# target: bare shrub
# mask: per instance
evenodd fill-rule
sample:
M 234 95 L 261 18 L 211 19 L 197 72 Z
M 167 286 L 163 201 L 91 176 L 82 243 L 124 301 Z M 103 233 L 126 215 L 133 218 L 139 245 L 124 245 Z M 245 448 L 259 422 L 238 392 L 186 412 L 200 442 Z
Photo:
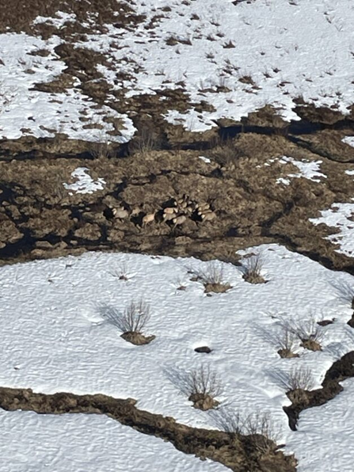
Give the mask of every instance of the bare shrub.
M 291 329 L 286 325 L 281 324 L 279 330 L 274 334 L 271 337 L 278 350 L 278 354 L 283 358 L 290 358 L 299 357 L 299 355 L 294 352 L 296 345 L 297 337 Z
M 142 300 L 138 302 L 132 301 L 125 309 L 120 319 L 120 323 L 121 329 L 123 333 L 132 332 L 137 333 L 141 333 L 144 328 L 150 319 L 150 308 L 148 304 Z
M 234 140 L 230 139 L 226 139 L 222 140 L 220 139 L 215 143 L 215 147 L 208 153 L 208 157 L 215 161 L 219 164 L 224 167 L 230 166 L 234 166 L 237 161 L 243 156 L 242 152 L 236 147 Z M 221 83 L 219 87 L 224 87 Z
M 321 350 L 321 342 L 323 341 L 325 334 L 325 330 L 316 320 L 314 315 L 310 314 L 309 318 L 295 321 L 293 320 L 283 322 L 283 327 L 293 333 L 301 342 L 301 346 L 305 348 L 310 350 L 315 351 Z
M 302 366 L 298 367 L 293 367 L 288 375 L 285 385 L 287 389 L 291 391 L 296 390 L 311 390 L 314 386 L 314 380 L 311 372 L 309 368 Z
M 260 411 L 256 411 L 246 417 L 243 423 L 243 433 L 252 436 L 252 446 L 257 452 L 264 453 L 273 450 L 277 447 L 277 442 L 279 439 L 279 432 L 276 428 L 272 420 L 269 412 L 261 413 Z
M 224 431 L 229 434 L 237 437 L 243 433 L 243 421 L 240 413 L 237 411 L 228 407 L 224 407 L 217 410 L 213 416 L 217 426 Z
M 110 323 L 119 329 L 122 333 L 121 337 L 127 341 L 137 345 L 146 344 L 155 339 L 155 336 L 145 336 L 142 332 L 146 326 L 150 319 L 150 307 L 145 301 L 141 300 L 137 302 L 132 301 L 122 312 L 110 307 L 106 309 L 103 315 L 108 321 Z
M 243 277 L 245 281 L 255 284 L 264 283 L 266 282 L 261 273 L 263 266 L 260 254 L 253 254 L 248 257 L 245 261 L 243 265 L 244 273 Z
M 209 366 L 201 365 L 201 366 L 191 371 L 186 375 L 184 388 L 189 396 L 189 400 L 193 402 L 195 408 L 203 410 L 208 410 L 215 407 L 220 403 L 215 400 L 217 396 L 221 395 L 223 390 L 221 381 L 216 372 L 211 370 Z
M 252 450 L 262 454 L 268 451 L 273 450 L 277 447 L 277 443 L 280 435 L 272 420 L 269 412 L 262 413 L 258 410 L 243 418 L 239 412 L 229 408 L 224 408 L 218 410 L 214 416 L 217 424 L 220 428 L 236 439 L 242 435 L 247 435 L 252 445 Z
M 224 282 L 224 273 L 223 266 L 215 261 L 208 263 L 206 270 L 196 272 L 194 280 L 201 280 L 205 288 L 205 292 L 208 293 L 210 292 L 223 293 L 232 288 L 230 284 Z
M 113 268 L 110 272 L 111 275 L 115 278 L 120 279 L 118 280 L 128 281 L 129 279 L 127 264 L 124 262 L 117 268 Z
M 94 159 L 105 159 L 111 157 L 111 151 L 110 146 L 108 141 L 103 141 L 105 142 L 94 142 L 90 143 L 90 145 L 89 152 Z
M 145 125 L 138 129 L 138 131 L 129 144 L 129 148 L 130 152 L 134 153 L 138 153 L 145 154 L 152 151 L 161 148 L 161 140 L 156 133 L 155 129 L 152 125 L 150 126 Z

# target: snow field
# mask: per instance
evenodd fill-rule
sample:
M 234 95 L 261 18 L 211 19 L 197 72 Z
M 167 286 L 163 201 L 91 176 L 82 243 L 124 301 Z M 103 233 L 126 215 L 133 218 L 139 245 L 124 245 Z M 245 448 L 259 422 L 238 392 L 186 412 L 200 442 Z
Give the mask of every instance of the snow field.
M 5 472 L 116 472 L 138 471 L 143 472 L 205 472 L 221 472 L 230 470 L 220 464 L 209 461 L 203 461 L 191 455 L 187 455 L 177 450 L 169 443 L 155 437 L 142 434 L 127 426 L 123 426 L 118 422 L 104 416 L 80 414 L 68 414 L 60 416 L 52 415 L 41 415 L 31 412 L 6 412 L 0 409 L 0 419 L 2 426 L 0 430 L 0 450 L 1 454 L 0 471 Z
M 269 413 L 279 434 L 279 442 L 288 444 L 284 451 L 306 454 L 301 470 L 314 471 L 308 464 L 309 457 L 314 460 L 312 449 L 316 449 L 316 441 L 322 445 L 320 449 L 333 447 L 328 438 L 321 432 L 324 424 L 318 415 L 317 434 L 311 435 L 306 425 L 311 421 L 312 410 L 304 411 L 300 417 L 303 432 L 291 432 L 282 406 L 289 404 L 284 383 L 295 365 L 310 368 L 317 388 L 334 361 L 353 349 L 354 339 L 351 328 L 345 323 L 351 318 L 350 302 L 343 295 L 343 287 L 353 286 L 353 278 L 347 274 L 329 271 L 317 263 L 277 245 L 266 245 L 249 249 L 247 253 L 260 253 L 263 266 L 262 275 L 269 282 L 253 286 L 242 279 L 242 268 L 222 263 L 224 280 L 232 286 L 229 292 L 207 296 L 201 283 L 191 281 L 191 273 L 209 269 L 207 263 L 193 259 L 176 259 L 146 255 L 88 253 L 82 256 L 4 266 L 0 270 L 1 303 L 0 308 L 0 328 L 2 337 L 3 357 L 0 367 L 0 385 L 11 387 L 24 387 L 45 393 L 68 391 L 79 394 L 102 393 L 119 398 L 136 398 L 139 408 L 173 417 L 178 421 L 195 427 L 218 428 L 214 413 L 195 410 L 182 390 L 181 380 L 186 373 L 203 365 L 208 366 L 219 375 L 224 391 L 218 399 L 226 407 L 246 415 L 259 411 Z M 335 318 L 335 322 L 324 329 L 323 350 L 314 352 L 296 345 L 297 359 L 280 359 L 274 337 L 283 319 L 300 323 L 311 316 L 316 320 Z M 157 338 L 146 346 L 133 346 L 122 339 L 118 330 L 108 322 L 104 315 L 112 307 L 122 311 L 130 302 L 142 298 L 151 305 L 152 316 L 145 334 L 154 334 Z M 194 353 L 194 347 L 208 345 L 213 350 L 210 355 Z M 338 460 L 344 470 L 349 470 L 347 458 L 338 454 Z M 354 430 L 354 423 L 348 420 L 344 428 Z M 118 279 L 122 270 L 127 275 L 128 281 Z M 183 283 L 187 290 L 177 290 Z

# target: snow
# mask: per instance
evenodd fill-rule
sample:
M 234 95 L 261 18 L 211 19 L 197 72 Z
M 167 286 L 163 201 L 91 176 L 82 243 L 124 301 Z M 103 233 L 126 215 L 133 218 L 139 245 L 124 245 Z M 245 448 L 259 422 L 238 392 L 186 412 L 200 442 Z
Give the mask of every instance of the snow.
M 0 472 L 64 472 L 68 471 L 77 472 L 126 472 L 130 471 L 151 472 L 218 472 L 230 470 L 220 464 L 208 460 L 203 462 L 198 458 L 191 455 L 187 455 L 177 450 L 169 443 L 151 436 L 144 435 L 107 417 L 103 416 L 80 414 L 56 416 L 52 415 L 41 415 L 31 412 L 6 412 L 0 409 L 0 419 L 2 426 L 0 430 L 0 447 L 1 453 Z
M 342 142 L 343 142 L 348 145 L 354 147 L 354 136 L 348 136 L 344 138 L 343 137 Z
M 307 411 L 300 416 L 303 427 L 301 433 L 290 431 L 283 406 L 289 404 L 283 383 L 293 366 L 306 366 L 311 370 L 316 387 L 320 386 L 323 376 L 334 361 L 353 349 L 354 338 L 347 323 L 352 314 L 350 303 L 338 294 L 338 287 L 354 286 L 354 279 L 348 274 L 330 271 L 317 263 L 275 244 L 248 249 L 243 255 L 259 253 L 267 283 L 258 285 L 249 284 L 242 278 L 243 268 L 215 261 L 217 267 L 223 268 L 224 280 L 233 286 L 227 293 L 206 295 L 201 282 L 190 281 L 194 273 L 210 269 L 209 263 L 192 258 L 187 259 L 131 254 L 87 253 L 81 256 L 11 265 L 0 268 L 1 303 L 0 308 L 0 329 L 3 351 L 0 367 L 0 386 L 24 387 L 45 393 L 68 391 L 79 394 L 102 393 L 118 398 L 136 398 L 138 408 L 173 417 L 179 422 L 197 427 L 218 428 L 214 414 L 194 409 L 183 391 L 183 380 L 187 372 L 202 365 L 209 366 L 221 378 L 223 391 L 218 400 L 244 415 L 252 414 L 256 408 L 263 413 L 269 412 L 280 433 L 279 442 L 288 444 L 284 451 L 298 455 L 309 454 L 315 459 L 316 450 L 307 425 Z M 323 329 L 322 351 L 313 352 L 296 345 L 297 359 L 281 359 L 277 353 L 279 346 L 273 341 L 284 320 L 305 321 L 311 316 L 316 320 L 335 318 L 335 322 Z M 121 313 L 130 302 L 143 298 L 151 306 L 151 318 L 145 334 L 153 334 L 157 337 L 146 346 L 135 346 L 123 340 L 118 329 L 108 322 L 106 314 L 114 309 Z M 354 431 L 353 417 L 338 431 L 344 443 L 348 443 Z M 339 468 L 350 471 L 351 463 L 347 456 L 334 452 Z M 213 350 L 210 355 L 194 353 L 195 347 L 208 345 Z M 319 415 L 315 435 L 322 438 L 323 421 Z M 115 276 L 122 271 L 127 274 L 127 281 Z M 303 471 L 312 472 L 304 460 Z M 186 290 L 177 290 L 183 284 Z
M 319 183 L 321 178 L 326 178 L 326 175 L 320 172 L 320 164 L 323 162 L 320 160 L 314 161 L 306 160 L 304 159 L 300 161 L 293 158 L 294 157 L 282 156 L 284 157 L 269 159 L 263 166 L 269 166 L 275 162 L 277 163 L 284 164 L 290 163 L 299 169 L 299 172 L 294 174 L 294 173 L 286 175 L 288 178 L 281 177 L 276 180 L 276 183 L 279 184 L 290 185 L 291 179 L 298 178 L 302 177 L 315 182 Z
M 72 23 L 76 21 L 76 16 L 75 14 L 71 14 L 59 11 L 58 13 L 57 11 L 55 18 L 51 18 L 40 16 L 37 17 L 33 22 L 34 25 L 44 23 L 48 23 L 57 28 L 61 28 L 62 27 L 67 23 Z
M 106 182 L 105 182 L 103 178 L 98 178 L 95 182 L 88 173 L 89 169 L 85 167 L 79 167 L 71 173 L 72 177 L 78 180 L 72 184 L 63 183 L 64 187 L 68 190 L 71 190 L 76 193 L 87 194 L 87 193 L 91 194 L 98 190 L 102 190 Z M 72 195 L 72 192 L 69 194 Z
M 76 78 L 72 88 L 67 89 L 66 93 L 49 93 L 41 91 L 35 89 L 35 84 L 52 82 L 63 72 L 66 67 L 65 63 L 59 60 L 53 49 L 62 42 L 56 35 L 45 41 L 28 35 L 8 33 L 0 35 L 0 65 L 1 81 L 0 104 L 0 139 L 17 139 L 24 135 L 32 135 L 38 138 L 54 137 L 56 133 L 66 133 L 69 139 L 79 139 L 91 142 L 96 141 L 104 142 L 108 141 L 126 142 L 133 136 L 135 129 L 130 119 L 125 115 L 120 114 L 106 106 L 102 106 L 98 111 L 95 103 L 79 89 L 80 81 Z M 106 134 L 114 129 L 112 123 L 105 122 L 106 118 L 122 119 L 124 128 L 121 136 Z M 43 49 L 47 50 L 50 54 L 44 57 L 30 54 Z M 93 127 L 85 128 L 89 124 Z
M 207 163 L 211 163 L 211 159 L 203 156 L 199 156 L 199 160 L 200 158 L 203 162 Z
M 288 446 L 298 450 L 299 465 L 297 471 L 302 472 L 312 471 L 319 472 L 352 472 L 353 468 L 354 446 L 352 441 L 345 440 L 353 434 L 354 420 L 354 408 L 353 404 L 354 386 L 354 379 L 349 379 L 342 383 L 345 390 L 328 403 L 319 407 L 307 410 L 301 414 L 298 426 L 298 434 L 293 435 L 289 441 Z M 306 448 L 301 448 L 301 443 L 306 436 Z
M 335 234 L 328 236 L 327 239 L 340 247 L 335 251 L 341 253 L 353 258 L 354 252 L 354 242 L 353 238 L 354 222 L 354 203 L 333 203 L 330 209 L 321 211 L 321 216 L 317 218 L 311 218 L 310 220 L 314 225 L 324 224 L 330 227 L 337 228 L 338 230 Z M 347 175 L 350 171 L 346 171 Z

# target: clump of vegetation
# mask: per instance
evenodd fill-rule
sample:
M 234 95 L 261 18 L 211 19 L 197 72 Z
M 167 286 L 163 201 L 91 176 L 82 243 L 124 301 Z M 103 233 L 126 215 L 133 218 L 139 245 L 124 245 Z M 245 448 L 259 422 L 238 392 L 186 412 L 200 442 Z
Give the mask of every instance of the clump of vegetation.
M 325 331 L 323 327 L 317 322 L 313 314 L 308 317 L 310 318 L 294 321 L 295 320 L 283 322 L 283 327 L 297 337 L 301 341 L 300 345 L 306 349 L 314 351 L 322 350 L 321 343 L 325 335 Z
M 298 367 L 293 367 L 288 375 L 287 379 L 285 383 L 286 388 L 290 391 L 303 390 L 307 390 L 305 391 L 311 390 L 314 386 L 314 380 L 311 372 L 309 368 L 302 366 Z
M 298 357 L 300 356 L 296 353 L 294 351 L 296 344 L 297 337 L 290 329 L 287 325 L 282 325 L 280 331 L 275 335 L 275 339 L 278 347 L 278 353 L 281 358 L 291 358 Z
M 222 265 L 217 263 L 214 261 L 208 264 L 205 270 L 197 272 L 191 280 L 196 281 L 200 280 L 203 284 L 205 288 L 205 293 L 215 292 L 216 293 L 223 293 L 232 288 L 232 286 L 224 280 L 224 273 Z
M 117 278 L 118 280 L 127 281 L 129 280 L 128 269 L 126 263 L 124 262 L 118 267 L 111 270 L 110 273 L 113 277 Z
M 244 273 L 243 277 L 245 281 L 254 284 L 259 284 L 267 282 L 263 277 L 261 273 L 262 272 L 263 264 L 261 258 L 259 254 L 253 254 L 248 257 L 243 265 Z
M 216 372 L 212 371 L 209 366 L 203 365 L 191 371 L 186 375 L 185 382 L 185 388 L 186 392 L 189 396 L 188 399 L 193 402 L 193 406 L 204 411 L 212 409 L 219 405 L 219 402 L 215 399 L 223 392 L 221 381 Z
M 118 328 L 122 333 L 121 337 L 132 344 L 141 345 L 150 343 L 156 336 L 145 336 L 143 333 L 151 317 L 149 305 L 142 300 L 136 302 L 132 301 L 124 310 L 123 313 L 111 308 L 105 312 L 105 316 L 109 322 Z
M 236 442 L 239 439 L 241 435 L 247 436 L 250 441 L 253 453 L 260 454 L 264 454 L 276 450 L 279 437 L 279 433 L 272 420 L 269 412 L 263 413 L 257 410 L 243 418 L 239 412 L 229 408 L 223 408 L 217 412 L 215 418 L 218 426 L 233 437 Z

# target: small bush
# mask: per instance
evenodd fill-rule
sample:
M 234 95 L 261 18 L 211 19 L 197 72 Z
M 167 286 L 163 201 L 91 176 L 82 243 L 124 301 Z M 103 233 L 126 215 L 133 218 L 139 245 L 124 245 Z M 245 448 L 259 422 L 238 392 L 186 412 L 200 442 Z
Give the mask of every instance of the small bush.
M 347 282 L 343 280 L 341 281 L 332 282 L 332 285 L 335 289 L 340 300 L 347 304 L 354 310 L 354 287 L 352 286 Z
M 214 261 L 208 264 L 206 269 L 195 274 L 196 275 L 193 280 L 201 280 L 205 288 L 205 292 L 208 293 L 212 292 L 219 293 L 223 293 L 232 288 L 230 284 L 224 282 L 224 273 L 222 265 L 217 263 Z
M 162 144 L 160 137 L 156 133 L 156 128 L 149 124 L 139 127 L 137 132 L 132 139 L 129 144 L 129 151 L 134 154 L 139 153 L 144 155 L 154 150 L 160 149 Z
M 142 331 L 143 331 L 150 319 L 150 307 L 142 300 L 138 302 L 132 301 L 125 309 L 123 313 L 113 308 L 106 310 L 104 316 L 110 323 L 118 328 L 122 333 L 121 337 L 132 344 L 138 345 L 150 343 L 156 336 L 145 336 Z
M 113 277 L 119 279 L 117 280 L 127 281 L 129 280 L 128 271 L 128 269 L 126 263 L 124 262 L 117 268 L 113 268 L 110 272 L 110 273 Z
M 279 438 L 279 433 L 275 427 L 268 412 L 262 413 L 256 410 L 256 411 L 243 418 L 241 414 L 238 412 L 228 408 L 224 408 L 216 412 L 216 421 L 218 426 L 237 440 L 238 436 L 245 435 L 249 436 L 253 452 L 264 454 L 266 452 L 275 450 L 277 446 L 277 442 Z
M 212 371 L 209 366 L 207 367 L 203 365 L 198 368 L 193 370 L 188 373 L 185 379 L 185 389 L 189 396 L 189 400 L 193 402 L 194 407 L 205 411 L 216 407 L 220 403 L 214 399 L 223 392 L 221 381 L 216 372 Z
M 274 336 L 275 341 L 278 348 L 278 354 L 283 358 L 290 358 L 299 357 L 299 355 L 294 352 L 296 345 L 297 336 L 291 331 L 289 327 L 285 325 L 281 325 L 280 329 Z
M 300 367 L 296 367 L 292 368 L 289 374 L 287 379 L 286 386 L 290 391 L 297 390 L 311 390 L 314 386 L 314 380 L 311 371 L 306 367 L 302 366 Z
M 323 327 L 317 323 L 314 315 L 310 315 L 308 319 L 287 321 L 283 323 L 284 329 L 286 329 L 293 333 L 301 342 L 301 346 L 309 350 L 316 351 L 321 350 L 321 343 L 325 335 L 325 331 Z
M 265 283 L 266 282 L 261 273 L 263 265 L 261 258 L 259 254 L 255 254 L 248 257 L 243 265 L 244 273 L 243 277 L 245 281 L 255 284 Z

